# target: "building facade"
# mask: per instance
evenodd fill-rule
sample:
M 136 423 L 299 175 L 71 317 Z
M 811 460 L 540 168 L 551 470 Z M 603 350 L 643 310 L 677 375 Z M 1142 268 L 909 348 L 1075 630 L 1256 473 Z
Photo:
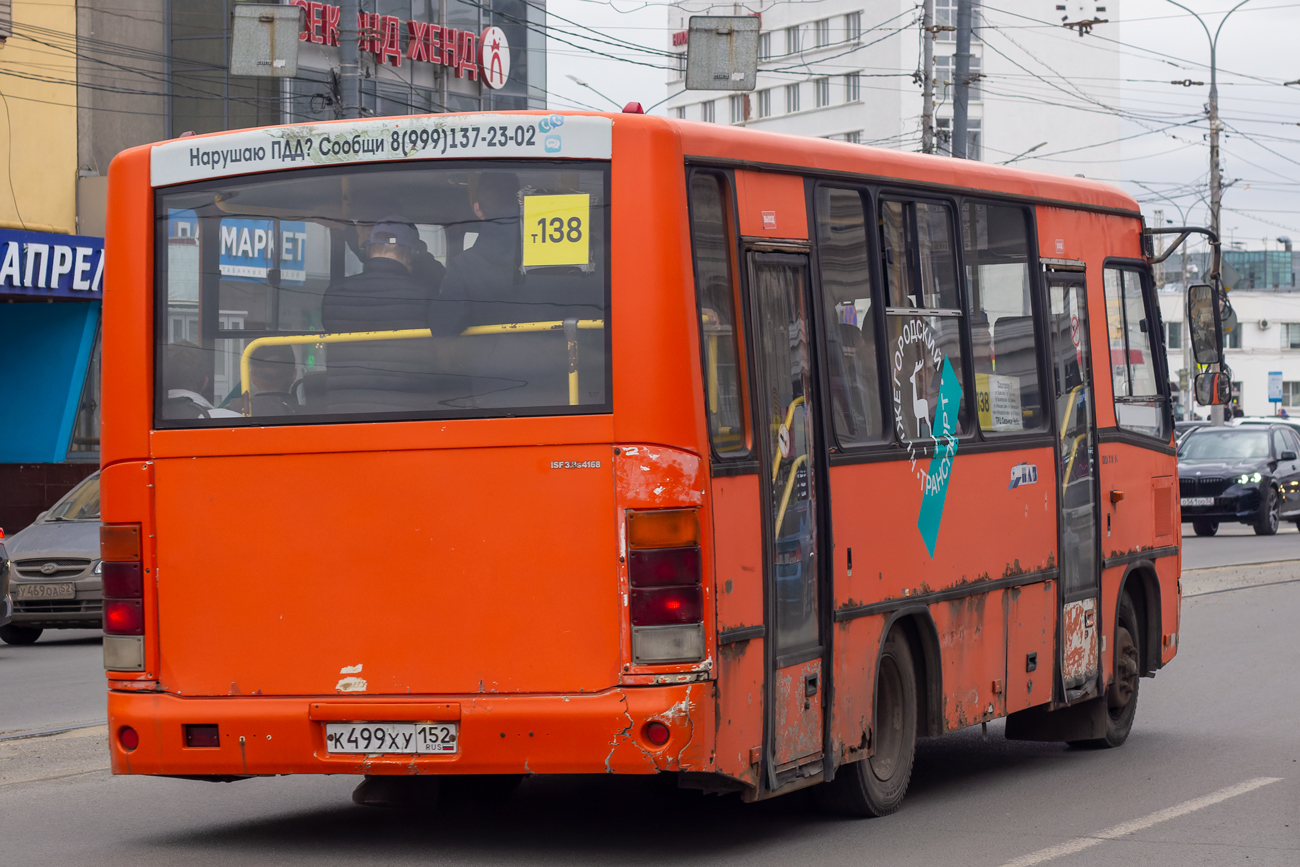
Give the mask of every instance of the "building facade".
M 687 21 L 693 15 L 750 14 L 751 9 L 722 10 L 701 0 L 688 0 L 668 8 L 670 66 L 666 112 L 680 118 L 748 126 L 758 129 L 918 151 L 922 141 L 922 36 L 919 6 L 897 0 L 825 0 L 775 5 L 761 12 L 760 59 L 757 88 L 751 94 L 684 90 Z M 1063 28 L 984 28 L 982 24 L 1006 13 L 977 9 L 972 44 L 968 153 L 974 159 L 1099 178 L 1119 178 L 1119 114 L 1103 104 L 1108 97 L 1116 104 L 1121 63 L 1114 44 L 1079 38 Z M 951 153 L 952 108 L 956 43 L 952 30 L 940 28 L 933 41 L 936 153 Z M 948 29 L 955 25 L 956 0 L 935 0 L 935 26 Z M 1086 165 L 1051 159 L 1058 150 L 1075 155 L 1087 145 Z M 1118 38 L 1118 25 L 1101 25 L 1109 35 Z M 1045 6 L 1027 14 L 1050 17 Z M 1117 5 L 1098 7 L 1117 17 Z
M 251 126 L 333 119 L 342 114 L 338 96 L 339 6 L 310 0 L 282 0 L 300 8 L 299 71 L 295 78 L 251 78 L 230 75 L 232 0 L 47 0 L 0 4 L 0 93 L 9 133 L 0 140 L 0 156 L 10 168 L 0 185 L 0 396 L 9 421 L 0 432 L 0 528 L 16 532 L 99 465 L 99 333 L 102 256 L 109 163 L 121 150 L 177 136 Z M 372 116 L 450 111 L 540 108 L 546 107 L 545 0 L 361 0 L 360 31 L 363 112 Z M 488 67 L 480 43 L 488 27 L 497 28 Z

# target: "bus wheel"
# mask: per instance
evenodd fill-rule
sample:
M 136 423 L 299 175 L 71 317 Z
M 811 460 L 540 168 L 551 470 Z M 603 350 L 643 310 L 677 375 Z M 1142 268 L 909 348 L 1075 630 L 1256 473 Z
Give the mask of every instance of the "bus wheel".
M 1072 746 L 1100 748 L 1113 748 L 1121 746 L 1126 740 L 1131 730 L 1136 711 L 1140 673 L 1140 647 L 1138 643 L 1140 634 L 1136 611 L 1129 596 L 1125 593 L 1119 605 L 1115 638 L 1114 679 L 1103 697 L 1107 707 L 1106 733 L 1104 737 L 1087 741 L 1071 742 Z
M 841 767 L 834 780 L 813 790 L 822 807 L 832 812 L 859 817 L 881 817 L 897 811 L 901 805 L 909 783 L 914 759 L 917 723 L 917 685 L 912 654 L 906 639 L 900 630 L 893 630 L 883 646 L 876 682 L 876 708 L 873 755 L 863 760 Z
M 431 810 L 436 806 L 438 798 L 439 780 L 437 776 L 367 775 L 351 794 L 354 803 L 366 806 L 424 810 Z
M 1192 522 L 1195 535 L 1207 537 L 1214 536 L 1219 528 L 1219 522 L 1206 519 L 1195 519 Z
M 1254 524 L 1254 532 L 1261 536 L 1271 536 L 1277 533 L 1280 522 L 1280 499 L 1275 489 L 1270 485 L 1265 485 L 1261 491 L 1261 501 L 1259 514 Z

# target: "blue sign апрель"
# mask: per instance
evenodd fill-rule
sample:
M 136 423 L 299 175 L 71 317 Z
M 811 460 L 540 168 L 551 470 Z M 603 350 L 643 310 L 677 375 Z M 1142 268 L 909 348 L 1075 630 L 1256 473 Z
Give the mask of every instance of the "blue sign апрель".
M 103 238 L 11 230 L 0 230 L 0 295 L 17 295 L 84 300 L 98 300 L 102 299 L 103 263 Z

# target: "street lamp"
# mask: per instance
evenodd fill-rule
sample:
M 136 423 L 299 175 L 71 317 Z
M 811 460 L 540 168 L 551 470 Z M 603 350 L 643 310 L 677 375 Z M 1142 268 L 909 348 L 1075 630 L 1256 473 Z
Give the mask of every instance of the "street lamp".
M 621 110 L 622 106 L 606 95 L 595 88 L 587 82 L 572 74 L 566 74 L 566 77 L 575 83 L 590 90 L 603 98 L 612 104 L 617 108 Z
M 1209 102 L 1210 148 L 1210 182 L 1211 230 L 1219 236 L 1222 184 L 1219 151 L 1219 137 L 1221 129 L 1218 112 L 1217 69 L 1217 40 L 1227 19 L 1250 0 L 1242 0 L 1226 13 L 1213 34 L 1199 14 L 1176 0 L 1167 0 L 1192 15 L 1202 27 L 1205 32 L 1210 45 L 1210 79 Z

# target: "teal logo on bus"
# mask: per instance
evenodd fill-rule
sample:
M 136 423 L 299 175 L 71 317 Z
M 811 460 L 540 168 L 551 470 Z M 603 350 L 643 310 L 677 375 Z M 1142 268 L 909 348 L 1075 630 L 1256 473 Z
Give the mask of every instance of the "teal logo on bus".
M 955 431 L 962 398 L 962 386 L 946 355 L 942 365 L 937 407 L 933 423 L 933 433 L 936 443 L 936 450 L 927 470 L 922 502 L 918 520 L 918 527 L 929 554 L 933 558 L 945 503 L 948 484 L 958 443 Z

